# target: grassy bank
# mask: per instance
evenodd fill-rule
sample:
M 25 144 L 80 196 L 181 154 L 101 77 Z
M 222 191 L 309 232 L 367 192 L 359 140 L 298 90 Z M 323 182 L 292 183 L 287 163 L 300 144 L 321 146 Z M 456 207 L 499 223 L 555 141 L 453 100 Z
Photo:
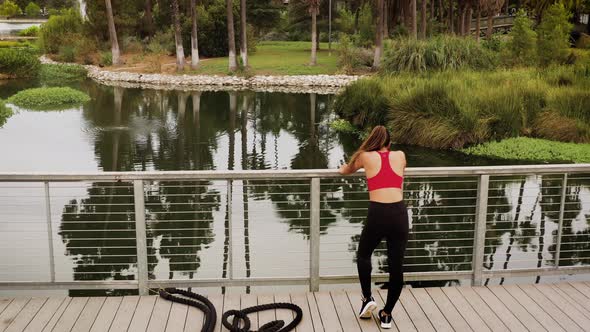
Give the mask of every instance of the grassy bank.
M 66 108 L 84 103 L 90 100 L 90 97 L 86 94 L 80 91 L 67 87 L 53 87 L 49 88 L 36 88 L 24 90 L 8 98 L 8 102 L 20 107 L 36 110 L 44 110 L 61 109 Z
M 4 125 L 9 117 L 13 115 L 12 110 L 5 105 L 3 100 L 0 99 L 0 128 Z

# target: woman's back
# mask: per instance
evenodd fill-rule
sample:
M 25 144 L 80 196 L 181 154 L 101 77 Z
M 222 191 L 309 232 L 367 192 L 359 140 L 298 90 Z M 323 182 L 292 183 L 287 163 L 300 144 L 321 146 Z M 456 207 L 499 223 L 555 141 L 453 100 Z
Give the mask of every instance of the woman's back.
M 405 154 L 401 151 L 393 151 L 384 150 L 378 151 L 363 152 L 360 157 L 359 160 L 365 170 L 369 188 L 369 197 L 371 201 L 386 203 L 397 202 L 403 200 L 403 195 L 402 186 L 405 166 L 406 166 Z

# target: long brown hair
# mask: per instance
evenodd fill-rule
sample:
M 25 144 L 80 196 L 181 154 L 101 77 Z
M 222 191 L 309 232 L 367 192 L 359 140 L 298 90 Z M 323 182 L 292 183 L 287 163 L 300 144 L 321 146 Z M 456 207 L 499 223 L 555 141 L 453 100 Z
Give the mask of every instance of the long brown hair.
M 390 136 L 389 132 L 386 127 L 379 125 L 374 127 L 370 134 L 364 141 L 356 152 L 352 156 L 349 161 L 349 165 L 354 165 L 358 158 L 362 152 L 377 151 L 384 147 L 389 147 L 390 143 Z

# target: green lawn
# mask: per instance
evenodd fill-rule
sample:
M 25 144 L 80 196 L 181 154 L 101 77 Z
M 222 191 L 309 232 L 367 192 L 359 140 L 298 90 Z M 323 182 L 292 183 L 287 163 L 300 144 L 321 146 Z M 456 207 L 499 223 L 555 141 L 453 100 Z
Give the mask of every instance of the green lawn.
M 250 74 L 263 75 L 302 75 L 325 74 L 335 74 L 337 71 L 337 52 L 335 49 L 335 44 L 332 45 L 333 50 L 331 55 L 329 55 L 327 43 L 321 43 L 316 66 L 309 66 L 311 42 L 272 42 L 260 42 L 255 53 L 249 55 Z M 218 58 L 202 59 L 198 70 L 186 72 L 189 74 L 211 74 L 224 75 L 228 74 L 228 60 L 226 56 L 223 58 Z

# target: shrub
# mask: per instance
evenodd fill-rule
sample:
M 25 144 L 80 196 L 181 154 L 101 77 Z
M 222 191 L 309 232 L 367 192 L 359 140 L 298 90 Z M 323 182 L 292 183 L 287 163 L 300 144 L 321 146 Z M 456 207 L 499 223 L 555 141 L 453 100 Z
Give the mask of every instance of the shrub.
M 0 48 L 0 75 L 5 75 L 11 78 L 22 78 L 37 76 L 40 66 L 40 62 L 36 53 L 28 49 L 20 48 Z
M 537 30 L 538 36 L 538 54 L 541 65 L 547 65 L 551 63 L 564 63 L 568 57 L 570 44 L 569 37 L 573 26 L 569 21 L 570 14 L 562 4 L 557 3 L 549 7 L 544 13 L 540 24 Z
M 46 87 L 44 88 L 36 88 L 23 90 L 12 96 L 8 100 L 8 102 L 20 107 L 43 110 L 75 106 L 86 102 L 90 100 L 90 97 L 86 94 L 80 91 L 67 87 Z
M 122 43 L 121 43 L 123 51 L 125 52 L 129 52 L 136 53 L 143 52 L 143 44 L 134 36 L 127 36 L 122 39 Z
M 41 26 L 39 38 L 39 42 L 43 51 L 49 54 L 57 54 L 61 45 L 72 44 L 75 40 L 79 38 L 82 27 L 82 20 L 78 11 L 71 9 L 62 11 L 59 15 L 50 16 L 47 22 Z
M 4 125 L 9 117 L 12 116 L 13 113 L 11 109 L 7 107 L 6 106 L 2 100 L 0 100 L 0 128 Z
M 151 39 L 147 46 L 148 51 L 154 54 L 175 54 L 175 45 L 174 36 L 172 30 L 169 29 L 165 31 L 158 31 Z M 199 39 L 199 49 L 200 47 L 200 41 Z
M 43 83 L 53 83 L 74 80 L 78 80 L 86 78 L 87 74 L 87 70 L 83 67 L 79 65 L 52 64 L 51 64 L 43 64 L 39 73 L 39 77 Z
M 23 14 L 22 13 L 22 11 L 20 7 L 15 3 L 10 0 L 5 0 L 4 2 L 0 4 L 0 16 L 5 16 L 10 17 Z
M 102 51 L 100 55 L 100 65 L 107 66 L 111 66 L 112 64 L 112 55 L 111 51 Z
M 30 2 L 25 8 L 25 12 L 27 16 L 31 17 L 35 17 L 40 15 L 41 13 L 41 9 L 36 3 L 32 2 Z
M 23 30 L 19 31 L 18 35 L 20 36 L 27 37 L 37 37 L 39 33 L 40 29 L 39 26 L 32 26 Z
M 507 43 L 507 49 L 510 55 L 511 60 L 513 63 L 524 64 L 531 64 L 535 62 L 536 56 L 536 43 L 537 35 L 533 28 L 533 21 L 529 18 L 524 10 L 519 10 L 516 18 L 514 21 L 514 25 L 509 35 L 510 39 Z
M 60 46 L 58 50 L 57 59 L 62 62 L 74 62 L 76 59 L 75 48 L 73 45 L 69 44 L 65 44 Z
M 349 122 L 347 120 L 341 119 L 337 119 L 330 123 L 330 128 L 338 132 L 343 133 L 351 134 L 356 133 L 358 132 L 356 128 Z
M 339 48 L 338 59 L 338 66 L 344 73 L 351 74 L 360 69 L 369 69 L 372 63 L 373 57 L 373 53 L 369 50 L 361 48 L 355 47 L 352 43 L 351 39 L 347 35 L 343 35 L 340 39 L 338 47 Z
M 577 42 L 576 45 L 577 48 L 584 49 L 590 49 L 590 35 L 583 33 L 581 33 L 580 37 Z
M 361 79 L 347 86 L 342 93 L 337 96 L 334 107 L 336 113 L 341 117 L 348 120 L 354 125 L 361 128 L 372 127 L 376 125 L 385 124 L 387 120 L 388 110 L 388 102 L 379 82 L 375 80 L 367 79 Z

